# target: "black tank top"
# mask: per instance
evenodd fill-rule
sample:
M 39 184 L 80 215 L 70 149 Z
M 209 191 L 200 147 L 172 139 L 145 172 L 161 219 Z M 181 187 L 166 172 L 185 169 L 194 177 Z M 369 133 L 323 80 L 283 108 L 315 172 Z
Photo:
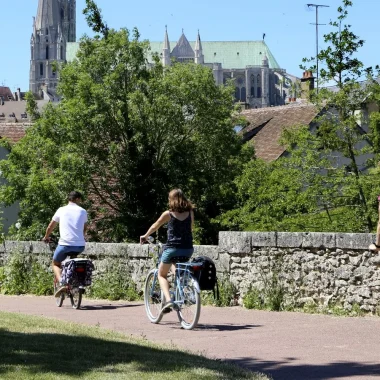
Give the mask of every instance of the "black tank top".
M 181 221 L 175 217 L 171 212 L 170 215 L 170 220 L 167 226 L 167 242 L 164 248 L 176 248 L 189 249 L 193 248 L 193 242 L 192 231 L 191 227 L 192 223 L 191 213 L 190 211 L 188 217 Z

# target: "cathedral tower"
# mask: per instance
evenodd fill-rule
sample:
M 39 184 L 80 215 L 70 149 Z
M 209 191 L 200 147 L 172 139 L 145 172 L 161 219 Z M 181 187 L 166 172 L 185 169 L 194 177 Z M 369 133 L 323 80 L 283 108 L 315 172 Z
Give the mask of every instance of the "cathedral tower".
M 54 69 L 54 62 L 60 63 L 66 61 L 66 42 L 75 42 L 76 36 L 76 0 L 39 0 L 38 4 L 37 15 L 33 23 L 33 32 L 31 38 L 30 84 L 29 87 L 30 91 L 46 99 L 57 100 L 56 89 L 58 82 L 58 76 Z

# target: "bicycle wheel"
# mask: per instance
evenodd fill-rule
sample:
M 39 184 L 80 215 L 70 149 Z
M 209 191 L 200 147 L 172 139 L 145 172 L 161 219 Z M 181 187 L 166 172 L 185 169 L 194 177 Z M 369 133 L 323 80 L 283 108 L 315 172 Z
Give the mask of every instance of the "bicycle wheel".
M 182 288 L 183 295 L 180 294 L 180 290 L 177 288 L 176 297 L 177 301 L 182 301 L 177 305 L 179 306 L 177 312 L 181 325 L 184 329 L 189 330 L 193 329 L 197 325 L 200 315 L 200 311 L 201 305 L 200 294 L 198 293 L 194 284 L 197 281 L 193 278 L 187 285 Z
M 61 307 L 63 303 L 65 297 L 63 292 L 57 297 L 55 297 L 54 296 L 57 307 Z M 59 287 L 58 281 L 55 278 L 54 280 L 54 294 L 55 294 Z
M 70 289 L 69 293 L 71 304 L 74 309 L 79 309 L 82 301 L 82 298 L 83 290 L 79 288 L 74 288 Z
M 156 273 L 158 272 L 155 268 L 154 270 L 150 271 L 145 282 L 144 295 L 144 301 L 146 313 L 149 320 L 153 323 L 159 323 L 164 315 L 161 313 L 162 305 L 162 294 L 159 283 Z

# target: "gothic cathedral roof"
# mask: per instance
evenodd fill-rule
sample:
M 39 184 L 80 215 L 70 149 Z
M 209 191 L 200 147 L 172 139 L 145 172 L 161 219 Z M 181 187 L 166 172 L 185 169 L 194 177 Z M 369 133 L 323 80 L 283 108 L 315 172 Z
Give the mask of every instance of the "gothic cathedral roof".
M 179 40 L 171 53 L 171 55 L 177 58 L 194 58 L 194 51 L 191 46 L 184 33 L 182 31 L 182 34 Z
M 281 67 L 264 41 L 202 41 L 202 47 L 204 58 L 204 62 L 211 63 L 221 63 L 224 69 L 244 69 L 248 66 L 261 66 L 265 55 L 268 59 L 269 68 L 274 69 L 280 69 Z M 151 49 L 151 53 L 158 53 L 159 56 L 162 52 L 164 42 L 150 42 Z M 196 41 L 188 41 L 190 46 L 196 46 Z M 176 42 L 170 42 L 170 46 L 175 46 Z M 172 56 L 174 52 L 173 48 Z

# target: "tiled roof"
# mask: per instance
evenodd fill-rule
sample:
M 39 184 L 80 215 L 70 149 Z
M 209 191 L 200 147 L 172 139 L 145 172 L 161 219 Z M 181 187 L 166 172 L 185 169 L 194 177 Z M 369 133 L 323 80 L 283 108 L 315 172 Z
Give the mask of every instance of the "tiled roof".
M 30 121 L 29 117 L 26 113 L 26 101 L 5 101 L 4 104 L 0 104 L 0 125 L 4 123 L 8 123 L 19 122 L 28 122 Z M 49 102 L 45 100 L 38 100 L 37 103 L 38 109 L 41 111 L 44 106 Z M 14 118 L 13 116 L 14 113 Z
M 10 141 L 14 143 L 18 142 L 21 138 L 25 136 L 26 130 L 30 125 L 31 124 L 18 124 L 13 123 L 9 124 L 0 124 L 0 138 L 6 138 L 10 140 Z
M 280 69 L 280 66 L 264 41 L 202 41 L 202 45 L 204 58 L 204 63 L 221 63 L 223 69 L 244 69 L 248 66 L 261 66 L 265 54 L 268 58 L 269 68 L 276 69 Z M 79 43 L 67 43 L 66 56 L 67 61 L 71 61 L 74 59 L 79 48 Z M 151 53 L 156 53 L 161 54 L 164 46 L 164 41 L 160 42 L 150 42 L 151 49 Z M 178 43 L 175 41 L 170 42 L 170 46 L 173 50 Z M 196 41 L 189 41 L 191 47 L 195 48 Z
M 0 86 L 0 97 L 1 97 L 5 100 L 3 101 L 8 101 L 10 96 L 10 99 L 14 100 L 13 94 L 12 93 L 9 87 Z
M 240 112 L 247 120 L 249 125 L 240 132 L 246 140 L 251 140 L 255 146 L 256 157 L 260 158 L 268 162 L 276 160 L 285 152 L 285 148 L 278 143 L 282 132 L 285 128 L 300 125 L 309 125 L 315 118 L 318 114 L 317 108 L 310 104 L 300 104 L 296 105 L 291 105 L 276 107 L 272 107 L 257 109 L 251 109 Z

